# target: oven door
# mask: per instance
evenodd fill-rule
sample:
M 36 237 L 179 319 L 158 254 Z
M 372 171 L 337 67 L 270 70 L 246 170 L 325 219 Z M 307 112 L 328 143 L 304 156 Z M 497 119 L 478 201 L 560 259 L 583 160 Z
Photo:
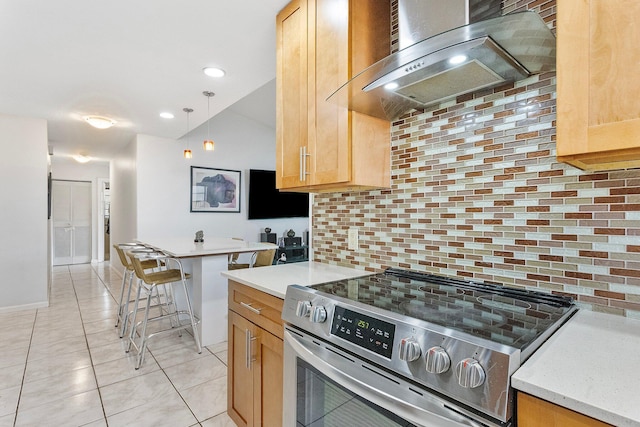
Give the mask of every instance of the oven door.
M 434 427 L 455 427 L 464 426 L 483 427 L 496 424 L 480 422 L 461 413 L 450 404 L 425 390 L 371 364 L 301 331 L 286 325 L 284 335 L 284 427 L 363 426 L 372 427 L 409 426 Z

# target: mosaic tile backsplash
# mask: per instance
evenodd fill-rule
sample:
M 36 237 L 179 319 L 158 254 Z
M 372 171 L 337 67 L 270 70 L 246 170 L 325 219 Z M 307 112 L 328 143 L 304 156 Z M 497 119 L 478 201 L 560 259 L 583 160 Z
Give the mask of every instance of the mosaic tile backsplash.
M 581 307 L 640 319 L 640 169 L 590 173 L 557 162 L 555 156 L 555 73 L 548 73 L 471 96 L 464 96 L 424 111 L 415 111 L 393 122 L 391 132 L 392 185 L 390 189 L 353 193 L 315 194 L 313 211 L 313 235 L 314 260 L 375 271 L 396 267 L 553 292 L 573 296 Z M 555 31 L 555 1 L 511 1 L 503 3 L 505 13 L 520 9 L 536 10 Z M 347 231 L 351 226 L 359 229 L 359 251 L 347 249 Z

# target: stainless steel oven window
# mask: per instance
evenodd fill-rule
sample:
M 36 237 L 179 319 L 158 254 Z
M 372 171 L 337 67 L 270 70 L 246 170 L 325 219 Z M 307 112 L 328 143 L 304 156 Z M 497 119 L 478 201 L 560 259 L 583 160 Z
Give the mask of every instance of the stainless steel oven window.
M 342 387 L 302 360 L 297 358 L 296 427 L 343 427 L 347 426 L 390 427 L 415 427 L 414 425 L 402 419 L 391 412 L 369 402 Z

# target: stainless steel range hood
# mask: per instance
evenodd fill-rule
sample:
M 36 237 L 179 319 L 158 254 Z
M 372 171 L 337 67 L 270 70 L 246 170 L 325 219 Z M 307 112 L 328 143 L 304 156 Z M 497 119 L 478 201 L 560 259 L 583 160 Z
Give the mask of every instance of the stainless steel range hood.
M 555 70 L 556 38 L 536 12 L 526 11 L 485 19 L 489 16 L 500 14 L 499 1 L 459 0 L 398 0 L 400 50 L 365 69 L 327 98 L 352 110 L 391 121 L 413 109 L 420 109 L 466 94 L 525 78 L 531 75 Z M 463 25 L 441 32 L 448 24 L 450 16 L 463 21 Z

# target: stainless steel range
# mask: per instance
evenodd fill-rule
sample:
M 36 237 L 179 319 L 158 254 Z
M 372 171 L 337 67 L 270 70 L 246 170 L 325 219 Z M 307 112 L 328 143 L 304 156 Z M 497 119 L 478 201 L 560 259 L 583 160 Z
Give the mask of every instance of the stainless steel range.
M 285 426 L 485 426 L 508 426 L 512 424 L 515 401 L 509 378 L 529 356 L 577 310 L 570 298 L 395 269 L 389 269 L 380 274 L 305 287 L 294 285 L 288 287 L 283 310 L 285 325 Z

